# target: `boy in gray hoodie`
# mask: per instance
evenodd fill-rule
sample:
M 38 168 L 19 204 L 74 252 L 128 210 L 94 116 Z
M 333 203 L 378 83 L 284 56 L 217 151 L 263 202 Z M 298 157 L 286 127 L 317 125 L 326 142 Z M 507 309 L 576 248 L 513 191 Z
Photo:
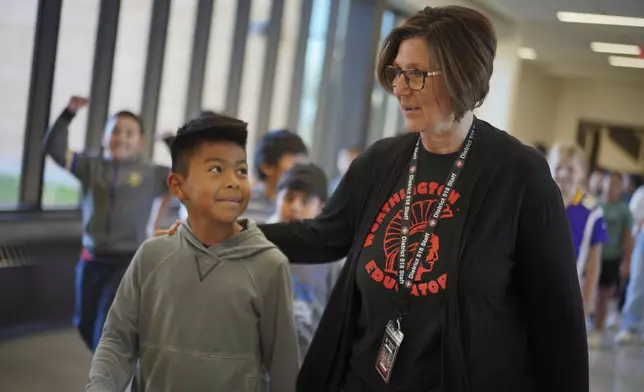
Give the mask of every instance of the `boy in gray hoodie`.
M 248 204 L 250 189 L 245 149 L 247 134 L 245 123 L 225 116 L 196 118 L 180 129 L 172 145 L 172 171 L 167 182 L 172 192 L 188 209 L 188 218 L 174 236 L 156 237 L 145 242 L 139 249 L 124 277 L 108 316 L 100 343 L 92 362 L 87 392 L 122 392 L 131 380 L 138 362 L 137 391 L 294 392 L 298 365 L 298 346 L 293 317 L 291 280 L 286 258 L 266 239 L 252 221 L 237 221 Z

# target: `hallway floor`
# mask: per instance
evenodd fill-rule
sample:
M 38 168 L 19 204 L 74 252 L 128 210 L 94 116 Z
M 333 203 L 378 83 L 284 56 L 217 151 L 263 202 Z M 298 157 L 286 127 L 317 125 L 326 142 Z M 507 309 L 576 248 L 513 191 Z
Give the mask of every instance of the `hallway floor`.
M 0 392 L 83 391 L 86 383 L 91 356 L 74 329 L 65 329 L 0 343 Z M 591 392 L 641 392 L 644 384 L 644 346 L 615 348 L 612 344 L 612 336 L 606 336 L 602 350 L 591 350 L 590 355 L 591 377 Z

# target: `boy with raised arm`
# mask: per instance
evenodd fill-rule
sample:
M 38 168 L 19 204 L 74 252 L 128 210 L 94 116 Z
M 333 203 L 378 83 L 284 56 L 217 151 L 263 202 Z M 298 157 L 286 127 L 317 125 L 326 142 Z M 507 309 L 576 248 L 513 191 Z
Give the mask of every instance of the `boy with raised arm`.
M 286 258 L 266 239 L 252 221 L 238 220 L 248 204 L 250 189 L 245 149 L 247 134 L 245 123 L 225 116 L 199 117 L 180 128 L 172 145 L 172 171 L 167 182 L 172 192 L 188 209 L 188 218 L 175 235 L 153 238 L 141 246 L 126 273 L 109 314 L 101 341 L 92 362 L 88 391 L 123 391 L 131 380 L 138 360 L 139 368 L 137 391 L 153 391 L 290 392 L 295 390 L 295 380 L 298 369 L 298 348 L 293 318 L 291 281 Z
M 83 226 L 82 251 L 76 270 L 76 305 L 74 322 L 84 342 L 92 351 L 96 349 L 106 317 L 122 277 L 137 249 L 148 236 L 147 227 L 153 203 L 158 197 L 164 197 L 155 222 L 159 222 L 158 216 L 162 216 L 170 196 L 165 180 L 170 168 L 154 164 L 141 156 L 143 141 L 143 129 L 139 116 L 127 111 L 119 111 L 107 120 L 104 131 L 102 154 L 94 154 L 88 151 L 76 152 L 68 149 L 68 128 L 78 111 L 89 103 L 88 98 L 73 96 L 64 110 L 47 133 L 43 142 L 44 152 L 79 180 L 82 191 L 80 202 Z

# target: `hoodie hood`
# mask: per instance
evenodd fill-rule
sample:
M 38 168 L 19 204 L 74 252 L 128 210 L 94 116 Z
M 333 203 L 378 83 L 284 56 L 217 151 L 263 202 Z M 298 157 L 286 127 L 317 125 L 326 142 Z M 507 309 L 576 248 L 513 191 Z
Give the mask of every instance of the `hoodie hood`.
M 186 221 L 180 226 L 177 234 L 197 249 L 197 253 L 204 258 L 213 258 L 218 261 L 232 262 L 249 259 L 259 254 L 277 247 L 267 240 L 254 222 L 250 220 L 243 219 L 239 221 L 240 225 L 245 229 L 240 233 L 228 238 L 218 244 L 211 246 L 204 245 L 196 236 Z

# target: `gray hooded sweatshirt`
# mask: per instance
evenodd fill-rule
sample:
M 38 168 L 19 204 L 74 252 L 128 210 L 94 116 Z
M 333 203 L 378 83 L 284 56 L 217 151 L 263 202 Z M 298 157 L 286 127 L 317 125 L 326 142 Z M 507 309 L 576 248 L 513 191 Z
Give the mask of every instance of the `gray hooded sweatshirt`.
M 87 392 L 122 392 L 128 386 L 139 360 L 138 390 L 142 392 L 186 391 L 231 392 L 294 392 L 298 365 L 298 348 L 292 308 L 292 289 L 287 260 L 274 245 L 268 242 L 254 223 L 243 223 L 248 226 L 245 231 L 214 246 L 206 247 L 194 235 L 185 223 L 174 236 L 152 238 L 141 246 L 123 278 L 108 316 L 99 345 L 92 361 Z

